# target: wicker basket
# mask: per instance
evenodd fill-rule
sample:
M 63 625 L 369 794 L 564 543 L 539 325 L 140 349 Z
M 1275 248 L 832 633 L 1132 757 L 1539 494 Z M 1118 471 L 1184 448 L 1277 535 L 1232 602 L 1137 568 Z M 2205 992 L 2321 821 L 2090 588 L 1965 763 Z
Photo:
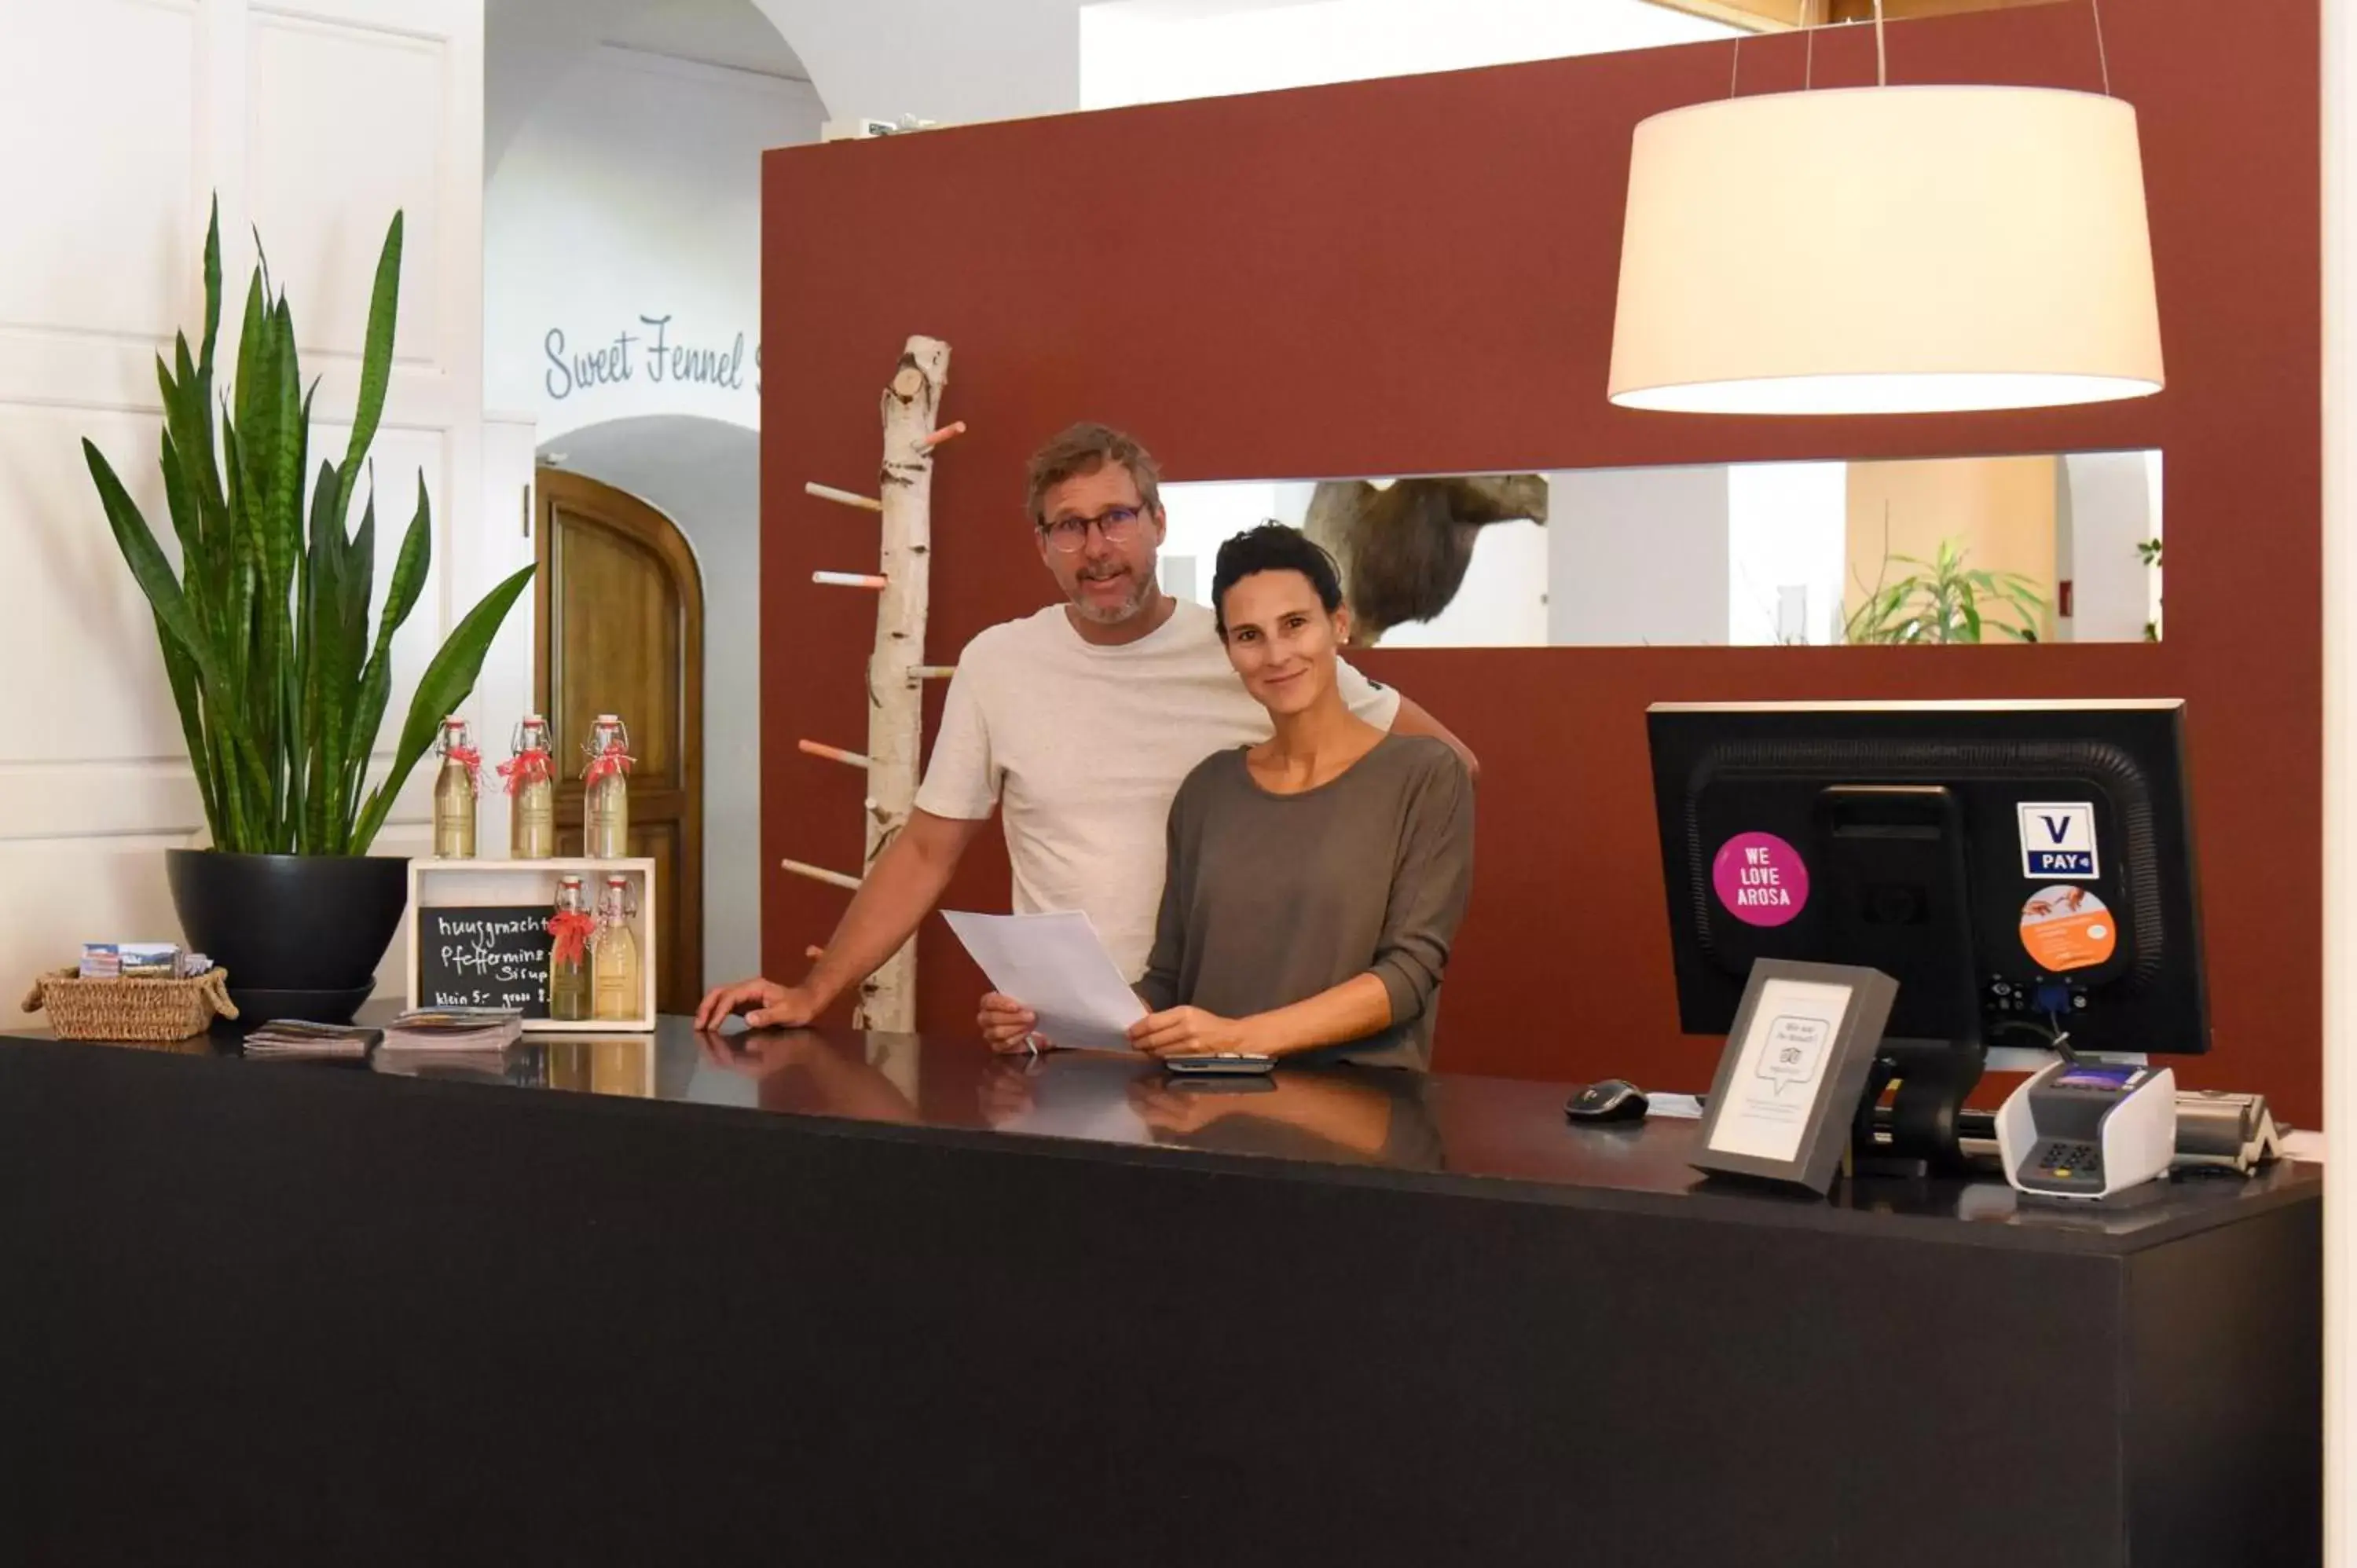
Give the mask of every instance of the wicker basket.
M 69 967 L 39 977 L 23 1002 L 24 1012 L 47 1011 L 52 1030 L 60 1039 L 122 1042 L 172 1043 L 204 1034 L 216 1014 L 234 1019 L 239 1012 L 226 994 L 227 971 L 217 968 L 193 979 L 84 979 Z

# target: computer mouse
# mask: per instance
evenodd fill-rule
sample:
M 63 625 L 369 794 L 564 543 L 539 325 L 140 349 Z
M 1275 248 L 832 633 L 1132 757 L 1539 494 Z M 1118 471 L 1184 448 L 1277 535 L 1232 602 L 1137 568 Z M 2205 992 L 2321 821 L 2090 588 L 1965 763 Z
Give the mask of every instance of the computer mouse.
M 1566 1103 L 1565 1112 L 1568 1120 L 1582 1122 L 1616 1122 L 1641 1120 L 1646 1114 L 1649 1103 L 1647 1096 L 1626 1079 L 1611 1079 L 1593 1083 L 1576 1091 Z

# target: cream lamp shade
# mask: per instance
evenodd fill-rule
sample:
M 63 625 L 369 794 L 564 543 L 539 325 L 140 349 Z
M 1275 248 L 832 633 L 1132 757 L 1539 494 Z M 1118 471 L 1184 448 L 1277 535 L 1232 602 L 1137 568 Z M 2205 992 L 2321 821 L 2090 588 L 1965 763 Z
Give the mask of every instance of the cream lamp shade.
M 1902 86 L 1761 94 L 1681 108 L 1644 119 L 1634 133 L 1609 386 L 1610 402 L 1633 409 L 1750 414 L 1858 414 L 2047 406 L 2147 396 L 2164 383 L 2136 119 L 2132 105 L 2107 96 L 2058 90 L 1980 86 Z

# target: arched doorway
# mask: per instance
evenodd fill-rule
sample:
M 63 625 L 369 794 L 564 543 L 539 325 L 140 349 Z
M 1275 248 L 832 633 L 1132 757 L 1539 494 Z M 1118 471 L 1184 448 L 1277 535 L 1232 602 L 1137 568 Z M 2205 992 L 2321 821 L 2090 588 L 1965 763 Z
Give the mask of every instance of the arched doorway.
M 655 862 L 656 1003 L 662 1013 L 692 1012 L 704 987 L 704 791 L 705 607 L 702 575 L 684 536 L 669 518 L 621 489 L 544 466 L 536 474 L 537 605 L 534 690 L 558 758 L 580 757 L 597 714 L 616 713 L 628 724 L 631 743 L 630 853 Z M 584 790 L 577 770 L 560 770 L 556 805 L 558 854 L 582 854 Z
M 818 140 L 826 112 L 792 47 L 750 0 L 494 0 L 485 12 L 485 401 L 548 466 L 608 485 L 652 508 L 676 528 L 699 572 L 708 625 L 702 744 L 701 972 L 687 942 L 667 943 L 688 964 L 660 986 L 663 1007 L 692 1004 L 701 987 L 759 968 L 757 684 L 760 158 L 767 148 Z M 516 669 L 508 707 L 524 706 L 526 671 Z
M 546 466 L 601 482 L 652 508 L 681 532 L 701 574 L 705 620 L 703 755 L 703 982 L 708 986 L 759 972 L 760 958 L 759 655 L 757 630 L 759 621 L 759 434 L 724 421 L 680 416 L 650 416 L 610 421 L 571 431 L 541 444 L 541 458 Z

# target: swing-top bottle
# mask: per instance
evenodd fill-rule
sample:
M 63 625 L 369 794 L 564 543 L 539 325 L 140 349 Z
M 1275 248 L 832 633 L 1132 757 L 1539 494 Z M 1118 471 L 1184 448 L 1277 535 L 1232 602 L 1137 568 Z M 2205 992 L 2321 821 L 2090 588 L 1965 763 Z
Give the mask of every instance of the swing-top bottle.
M 500 771 L 506 775 L 511 801 L 511 855 L 518 859 L 547 859 L 554 855 L 554 786 L 548 725 L 542 714 L 531 714 L 521 719 L 512 736 L 511 760 Z
M 640 954 L 630 924 L 631 912 L 628 878 L 619 874 L 608 876 L 598 900 L 597 931 L 591 941 L 591 979 L 594 1017 L 601 1021 L 627 1021 L 640 1017 L 641 994 Z
M 585 792 L 584 802 L 585 855 L 593 859 L 619 859 L 629 855 L 629 809 L 627 771 L 630 762 L 628 732 L 619 716 L 608 714 L 597 717 L 587 748 L 588 759 L 584 775 Z
M 473 858 L 476 854 L 479 753 L 472 746 L 467 722 L 455 716 L 445 719 L 435 748 L 441 758 L 434 793 L 434 854 L 440 858 Z

